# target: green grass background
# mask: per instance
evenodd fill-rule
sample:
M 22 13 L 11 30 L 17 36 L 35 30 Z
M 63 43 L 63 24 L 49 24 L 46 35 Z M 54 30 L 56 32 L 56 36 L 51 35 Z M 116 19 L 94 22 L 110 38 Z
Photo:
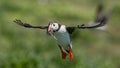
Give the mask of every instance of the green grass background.
M 120 0 L 0 0 L 0 68 L 120 68 L 120 16 Z M 68 57 L 64 60 L 61 59 L 61 54 L 57 45 L 53 39 L 51 37 L 46 34 L 46 30 L 32 29 L 26 29 L 22 27 L 19 26 L 12 21 L 16 19 L 20 19 L 26 22 L 35 25 L 47 25 L 49 21 L 57 21 L 58 23 L 72 26 L 73 25 L 81 24 L 85 23 L 86 24 L 90 21 L 94 20 L 95 12 L 97 6 L 99 2 L 103 3 L 105 7 L 104 10 L 111 6 L 113 7 L 113 11 L 107 25 L 108 25 L 108 31 L 88 30 L 79 30 L 75 31 L 71 37 L 73 45 L 73 52 L 74 58 L 71 62 Z

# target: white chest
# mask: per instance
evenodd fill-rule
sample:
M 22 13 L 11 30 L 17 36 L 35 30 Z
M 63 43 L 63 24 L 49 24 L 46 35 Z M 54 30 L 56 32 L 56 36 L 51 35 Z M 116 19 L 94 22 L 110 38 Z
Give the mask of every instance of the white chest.
M 65 25 L 61 25 L 60 29 L 56 32 L 50 33 L 51 36 L 55 39 L 58 44 L 59 45 L 64 48 L 64 49 L 69 50 L 69 48 L 72 48 L 72 46 L 69 34 L 66 29 Z
M 61 26 L 60 30 L 58 32 L 54 33 L 54 35 L 56 38 L 57 43 L 61 46 L 65 48 L 71 47 L 72 48 L 70 37 L 67 31 L 66 30 L 65 26 L 63 26 L 65 25 Z
M 57 43 L 60 45 L 70 45 L 71 41 L 70 43 L 70 38 L 68 33 L 66 32 L 59 32 L 54 34 L 56 38 Z

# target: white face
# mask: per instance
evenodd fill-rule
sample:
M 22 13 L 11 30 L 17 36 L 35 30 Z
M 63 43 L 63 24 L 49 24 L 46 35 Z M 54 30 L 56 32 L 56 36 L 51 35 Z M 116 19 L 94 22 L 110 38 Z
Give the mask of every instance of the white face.
M 57 23 L 50 23 L 49 27 L 48 28 L 48 32 L 52 32 L 56 31 L 59 27 L 59 24 Z

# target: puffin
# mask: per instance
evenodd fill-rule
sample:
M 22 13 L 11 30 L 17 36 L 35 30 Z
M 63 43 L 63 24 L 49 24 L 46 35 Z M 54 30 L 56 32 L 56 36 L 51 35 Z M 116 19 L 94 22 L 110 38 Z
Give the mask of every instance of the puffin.
M 94 21 L 95 23 L 91 25 L 87 24 L 88 25 L 82 24 L 74 26 L 68 26 L 60 24 L 57 22 L 49 22 L 48 25 L 44 26 L 34 26 L 30 24 L 26 23 L 25 23 L 22 21 L 18 19 L 14 20 L 15 23 L 26 28 L 32 28 L 45 29 L 47 33 L 48 34 L 54 38 L 55 40 L 56 41 L 61 53 L 62 59 L 64 59 L 68 56 L 70 60 L 73 60 L 72 48 L 72 44 L 71 40 L 70 35 L 71 34 L 77 29 L 90 29 L 97 28 L 105 26 L 105 25 L 110 13 L 110 11 L 107 11 L 104 15 L 100 15 L 101 11 L 100 8 L 101 10 L 101 5 L 99 5 L 98 8 L 96 16 Z

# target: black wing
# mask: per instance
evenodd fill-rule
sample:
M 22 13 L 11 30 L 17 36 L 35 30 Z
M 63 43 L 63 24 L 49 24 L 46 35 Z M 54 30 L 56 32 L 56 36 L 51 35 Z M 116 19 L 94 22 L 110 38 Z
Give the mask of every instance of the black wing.
M 104 23 L 105 25 L 112 11 L 112 7 L 109 8 L 105 14 L 102 13 L 103 9 L 103 5 L 101 4 L 99 4 L 97 8 L 95 19 L 94 23 L 97 23 L 102 22 L 104 26 Z
M 83 24 L 75 26 L 66 27 L 67 30 L 70 34 L 76 30 L 74 29 L 91 29 L 100 27 L 105 25 L 112 10 L 111 7 L 103 16 L 102 13 L 103 6 L 100 4 L 98 7 L 95 19 L 94 22 L 96 22 L 91 25 L 87 25 Z
M 103 5 L 101 4 L 99 4 L 96 11 L 96 14 L 94 22 L 97 23 L 99 22 L 102 17 L 103 13 L 102 15 L 103 7 Z
M 67 30 L 69 34 L 72 34 L 75 30 L 76 27 L 66 27 Z
M 36 28 L 43 29 L 47 29 L 49 27 L 47 26 L 33 26 L 29 24 L 25 23 L 20 20 L 16 20 L 18 19 L 14 20 L 15 23 L 26 28 Z

